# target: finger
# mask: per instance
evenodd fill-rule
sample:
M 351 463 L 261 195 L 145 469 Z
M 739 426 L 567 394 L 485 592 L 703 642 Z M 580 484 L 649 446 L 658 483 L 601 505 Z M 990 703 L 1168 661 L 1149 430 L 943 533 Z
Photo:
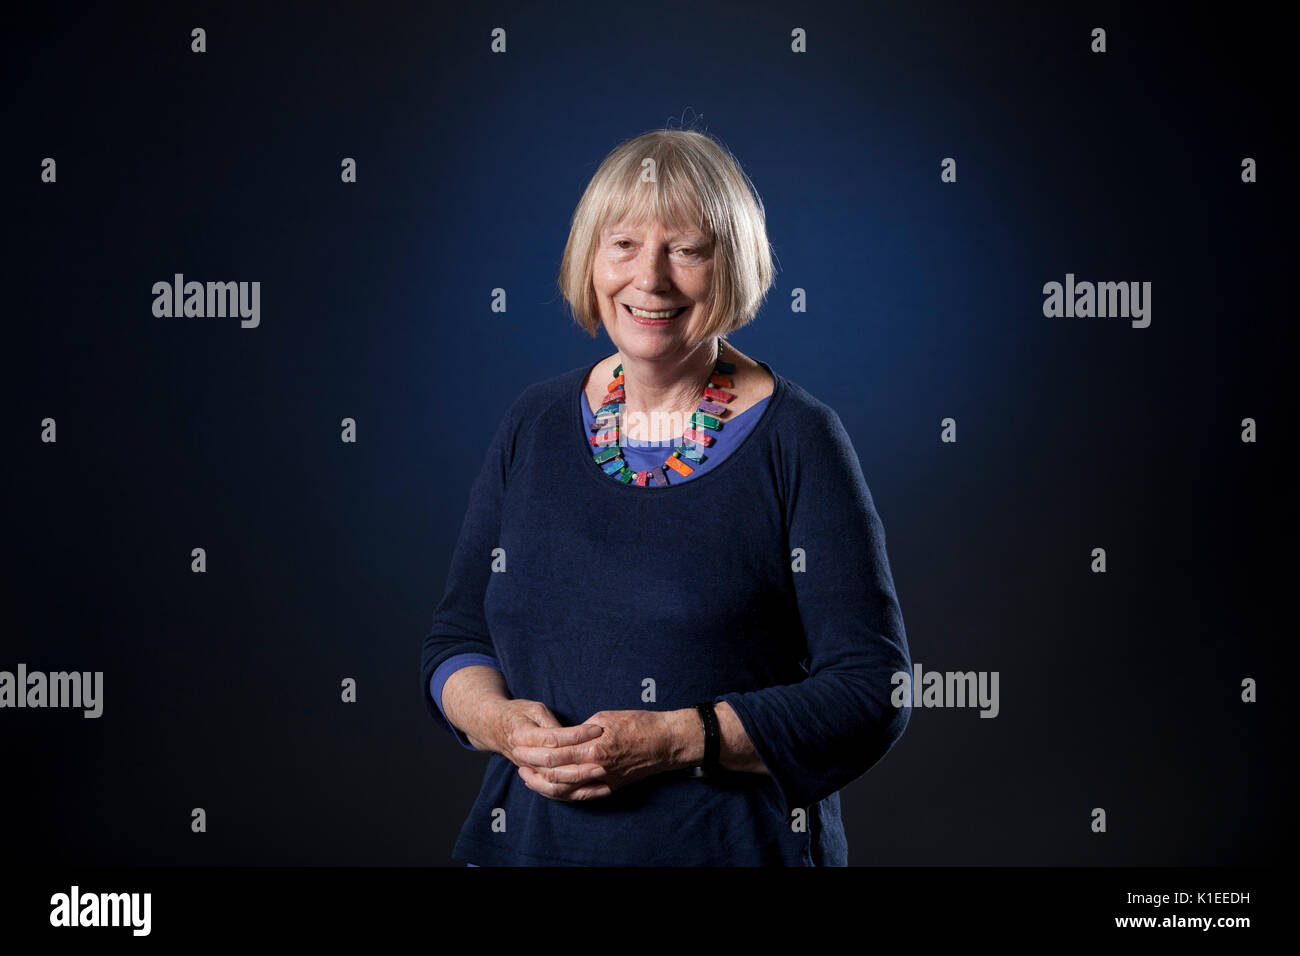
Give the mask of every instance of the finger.
M 579 764 L 540 769 L 529 765 L 530 770 L 550 782 L 570 785 L 591 783 L 602 780 L 606 775 L 605 768 L 597 764 Z
M 512 746 L 521 747 L 562 747 L 580 744 L 600 736 L 605 730 L 600 725 L 584 724 L 571 727 L 562 727 L 557 724 L 555 727 L 535 727 L 521 726 L 513 729 L 511 739 Z M 563 762 L 570 763 L 577 761 L 569 760 Z
M 568 765 L 601 764 L 591 743 L 587 743 L 566 747 L 546 747 L 512 746 L 512 752 L 516 758 L 534 768 L 552 768 Z
M 551 799 L 564 799 L 566 795 L 566 785 L 553 783 L 543 777 L 538 773 L 525 765 L 519 765 L 518 774 L 529 788 Z
M 575 788 L 571 784 L 555 783 L 547 780 L 539 774 L 526 766 L 520 766 L 518 771 L 520 776 L 529 788 L 551 799 L 567 801 L 572 800 L 577 801 L 595 799 L 609 795 L 613 788 L 607 784 L 592 785 Z
M 606 784 L 595 786 L 590 786 L 582 788 L 570 794 L 569 800 L 577 801 L 582 801 L 602 798 L 609 796 L 612 792 L 612 787 Z
M 537 726 L 545 728 L 553 728 L 562 726 L 560 722 L 549 709 L 545 705 L 538 702 L 535 707 L 529 709 L 528 716 L 530 719 L 534 720 Z

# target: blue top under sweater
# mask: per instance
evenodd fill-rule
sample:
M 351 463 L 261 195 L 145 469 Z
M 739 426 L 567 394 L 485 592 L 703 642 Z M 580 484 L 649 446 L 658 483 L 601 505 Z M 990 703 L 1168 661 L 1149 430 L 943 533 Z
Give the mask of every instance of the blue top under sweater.
M 891 675 L 912 667 L 883 532 L 853 446 L 836 412 L 761 362 L 776 382 L 772 395 L 721 428 L 704 464 L 687 479 L 670 472 L 670 488 L 626 486 L 592 461 L 591 413 L 581 387 L 593 366 L 584 365 L 526 388 L 504 416 L 475 480 L 444 593 L 422 651 L 422 691 L 427 711 L 468 746 L 440 711 L 441 684 L 456 667 L 485 662 L 502 670 L 512 697 L 543 701 L 565 726 L 579 724 L 598 710 L 690 708 L 701 699 L 729 702 L 770 774 L 728 774 L 710 780 L 679 772 L 657 774 L 595 801 L 555 801 L 527 788 L 507 758 L 492 754 L 477 798 L 453 850 L 454 858 L 492 865 L 845 865 L 847 853 L 837 791 L 875 764 L 902 734 L 910 711 L 890 705 Z M 632 450 L 634 470 L 662 462 L 666 449 Z M 504 570 L 492 571 L 495 548 L 504 548 Z

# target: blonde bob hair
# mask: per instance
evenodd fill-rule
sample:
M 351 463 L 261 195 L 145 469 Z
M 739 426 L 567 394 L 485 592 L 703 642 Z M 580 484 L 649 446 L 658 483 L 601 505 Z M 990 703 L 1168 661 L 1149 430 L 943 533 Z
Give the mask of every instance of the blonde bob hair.
M 601 163 L 575 208 L 557 282 L 576 322 L 595 338 L 602 324 L 593 281 L 593 265 L 603 230 L 616 223 L 643 224 L 649 217 L 669 228 L 702 230 L 713 245 L 714 269 L 708 312 L 703 325 L 703 340 L 730 333 L 752 321 L 774 281 L 774 265 L 766 232 L 764 207 L 751 181 L 728 150 L 706 134 L 681 128 L 650 131 L 616 146 Z

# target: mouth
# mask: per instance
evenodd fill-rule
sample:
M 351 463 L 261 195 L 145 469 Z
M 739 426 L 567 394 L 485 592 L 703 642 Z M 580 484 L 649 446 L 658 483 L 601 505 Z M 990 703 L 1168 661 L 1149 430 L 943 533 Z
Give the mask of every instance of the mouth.
M 655 323 L 666 322 L 681 315 L 689 307 L 685 306 L 673 309 L 652 311 L 636 308 L 624 303 L 620 303 L 623 309 L 634 319 L 642 323 Z

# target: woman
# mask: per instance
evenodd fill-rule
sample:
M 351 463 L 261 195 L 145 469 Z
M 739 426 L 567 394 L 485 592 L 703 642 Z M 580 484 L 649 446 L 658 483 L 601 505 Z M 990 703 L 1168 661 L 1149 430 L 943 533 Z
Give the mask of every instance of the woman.
M 881 526 L 850 439 L 834 410 L 723 338 L 753 319 L 774 278 L 761 201 L 734 159 L 708 135 L 664 129 L 624 142 L 603 161 L 576 208 L 558 282 L 577 320 L 594 337 L 603 325 L 617 352 L 521 390 L 500 424 L 475 482 L 443 596 L 422 650 L 425 707 L 467 747 L 492 753 L 481 787 L 452 854 L 473 865 L 845 865 L 848 859 L 837 791 L 872 767 L 903 733 L 909 711 L 890 705 L 891 676 L 912 667 Z M 831 368 L 851 357 L 831 352 Z

